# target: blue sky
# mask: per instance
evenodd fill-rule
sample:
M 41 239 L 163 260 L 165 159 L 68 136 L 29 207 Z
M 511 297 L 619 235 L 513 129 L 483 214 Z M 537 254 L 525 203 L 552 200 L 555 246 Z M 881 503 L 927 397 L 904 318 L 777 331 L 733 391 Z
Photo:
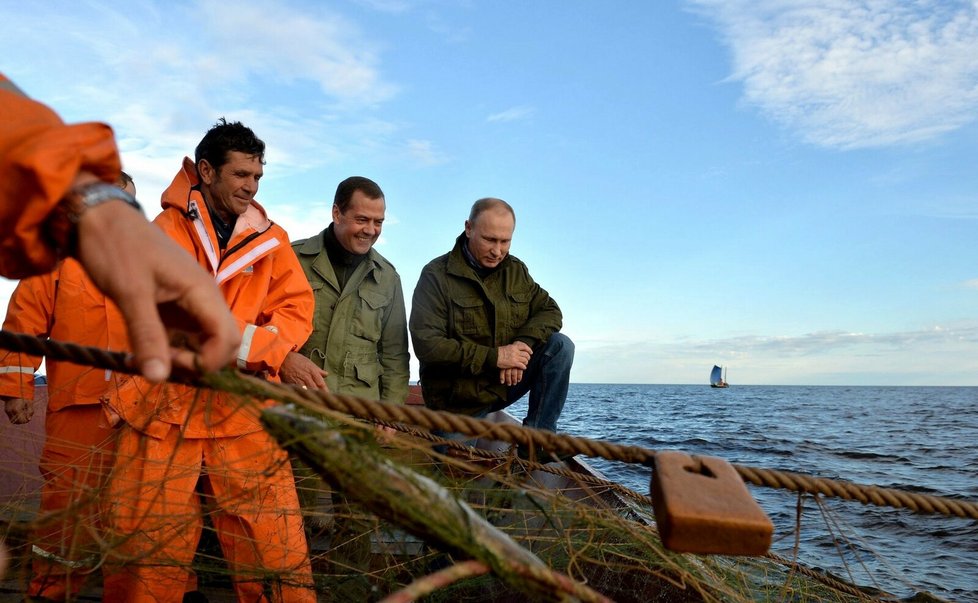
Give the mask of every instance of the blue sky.
M 162 1 L 24 3 L 0 0 L 0 68 L 28 93 L 52 106 L 68 121 L 104 120 L 116 128 L 125 167 L 135 176 L 141 200 L 155 212 L 160 192 L 217 117 L 242 120 L 269 144 L 259 199 L 294 239 L 313 235 L 326 225 L 335 184 L 354 173 L 376 179 L 387 195 L 388 219 L 378 249 L 398 267 L 409 300 L 423 264 L 450 249 L 473 201 L 486 195 L 504 198 L 517 209 L 513 251 L 561 305 L 567 334 L 577 342 L 574 382 L 705 383 L 713 363 L 727 366 L 731 384 L 978 385 L 978 244 L 978 3 L 973 1 L 703 0 L 650 2 L 393 0 L 196 2 Z M 13 283 L 0 283 L 4 301 Z

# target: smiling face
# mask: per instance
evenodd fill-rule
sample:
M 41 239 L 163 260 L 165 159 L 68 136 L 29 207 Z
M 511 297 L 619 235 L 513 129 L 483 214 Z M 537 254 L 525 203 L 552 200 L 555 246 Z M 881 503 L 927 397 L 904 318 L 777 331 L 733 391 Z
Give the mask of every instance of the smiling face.
M 332 215 L 336 239 L 348 252 L 358 255 L 362 255 L 368 253 L 381 234 L 386 209 L 385 200 L 382 196 L 372 199 L 360 190 L 355 190 L 345 212 L 341 212 L 338 206 L 334 204 L 332 210 Z
M 505 258 L 509 252 L 515 227 L 515 218 L 512 213 L 502 206 L 495 206 L 482 211 L 474 220 L 465 220 L 465 233 L 468 238 L 468 249 L 473 258 L 484 268 L 490 269 L 498 266 Z
M 227 160 L 219 169 L 215 169 L 206 159 L 201 160 L 198 167 L 202 185 L 201 190 L 206 203 L 226 222 L 231 222 L 233 218 L 244 213 L 254 199 L 259 187 L 259 181 L 263 174 L 261 158 L 257 155 L 251 155 L 237 151 L 228 151 Z

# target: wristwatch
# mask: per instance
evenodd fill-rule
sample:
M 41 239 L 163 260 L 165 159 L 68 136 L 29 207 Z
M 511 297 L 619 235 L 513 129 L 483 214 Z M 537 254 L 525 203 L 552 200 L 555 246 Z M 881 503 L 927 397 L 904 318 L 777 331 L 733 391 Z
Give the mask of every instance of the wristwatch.
M 59 257 L 72 256 L 77 252 L 77 225 L 84 213 L 91 208 L 112 200 L 121 200 L 142 213 L 141 205 L 130 193 L 114 185 L 103 182 L 92 182 L 71 189 L 49 215 L 44 228 L 50 242 L 56 250 Z

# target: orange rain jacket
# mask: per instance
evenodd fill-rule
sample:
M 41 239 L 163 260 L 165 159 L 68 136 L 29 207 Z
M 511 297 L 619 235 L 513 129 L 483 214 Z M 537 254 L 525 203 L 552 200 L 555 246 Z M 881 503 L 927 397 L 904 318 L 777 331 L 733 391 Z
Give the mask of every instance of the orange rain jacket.
M 287 233 L 269 220 L 263 208 L 256 202 L 238 219 L 226 250 L 222 253 L 203 197 L 198 187 L 199 181 L 193 161 L 185 157 L 183 167 L 162 196 L 163 212 L 153 221 L 182 247 L 190 252 L 201 266 L 213 274 L 244 334 L 236 363 L 240 369 L 275 379 L 287 354 L 302 345 L 311 333 L 314 302 L 312 290 L 290 245 Z M 133 379 L 137 392 L 114 404 L 114 410 L 133 427 L 153 437 L 161 438 L 170 425 L 186 425 L 184 436 L 190 438 L 226 437 L 255 432 L 263 428 L 254 413 L 242 412 L 232 396 L 208 392 L 200 400 L 195 389 L 179 386 L 148 390 L 141 379 Z
M 66 259 L 54 272 L 29 278 L 20 282 L 10 299 L 3 328 L 7 330 L 62 341 L 73 342 L 103 349 L 122 351 L 128 348 L 127 330 L 119 310 L 89 279 L 81 265 L 76 260 Z M 50 360 L 46 364 L 48 383 L 48 412 L 55 412 L 71 405 L 98 404 L 114 392 L 116 385 L 115 376 L 109 371 L 66 362 Z M 42 358 L 14 352 L 0 352 L 0 395 L 32 399 L 34 394 L 33 374 L 40 364 Z
M 79 170 L 86 169 L 104 181 L 112 183 L 118 179 L 121 167 L 112 131 L 108 125 L 100 123 L 66 125 L 51 109 L 10 89 L 11 82 L 0 72 L 0 274 L 10 278 L 21 278 L 51 270 L 57 261 L 55 251 L 44 239 L 42 226 L 48 215 L 69 189 Z

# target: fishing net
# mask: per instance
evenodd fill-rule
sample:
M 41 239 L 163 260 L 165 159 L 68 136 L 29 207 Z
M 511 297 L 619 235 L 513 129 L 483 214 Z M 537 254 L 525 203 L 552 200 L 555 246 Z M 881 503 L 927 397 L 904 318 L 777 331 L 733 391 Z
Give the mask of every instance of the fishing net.
M 572 594 L 582 600 L 647 601 L 831 601 L 870 600 L 875 597 L 780 559 L 675 554 L 664 549 L 657 534 L 649 498 L 602 479 L 579 458 L 565 465 L 529 463 L 518 457 L 507 443 L 474 437 L 462 443 L 434 439 L 425 431 L 397 424 L 397 430 L 290 399 L 262 418 L 268 432 L 289 452 L 276 455 L 235 453 L 233 463 L 243 488 L 228 487 L 217 468 L 200 463 L 201 449 L 169 457 L 158 455 L 161 439 L 120 435 L 123 428 L 111 428 L 106 439 L 94 445 L 86 424 L 58 440 L 46 436 L 44 428 L 44 387 L 37 387 L 36 415 L 28 425 L 4 424 L 0 435 L 2 532 L 12 559 L 2 592 L 23 595 L 31 582 L 66 588 L 76 600 L 100 600 L 104 571 L 151 562 L 178 569 L 173 589 L 216 601 L 233 600 L 233 582 L 249 584 L 272 596 L 304 583 L 299 573 L 271 572 L 239 551 L 268 549 L 266 537 L 243 528 L 234 515 L 284 516 L 295 512 L 308 547 L 316 597 L 321 601 L 374 601 L 405 591 L 426 577 L 440 576 L 475 559 L 484 567 L 427 588 L 425 601 L 493 601 L 564 600 Z M 288 465 L 300 503 L 298 508 L 273 508 L 268 477 L 281 469 Z M 37 468 L 44 444 L 62 454 L 46 465 L 47 495 L 62 501 L 59 510 L 40 510 L 40 493 L 45 482 Z M 241 392 L 233 397 L 242 412 L 263 412 L 267 401 Z M 193 489 L 192 505 L 173 506 L 166 495 L 180 487 Z M 302 542 L 283 541 L 284 555 L 302 548 Z M 214 391 L 200 389 L 198 401 L 205 409 Z M 238 542 L 232 561 L 221 539 Z M 148 490 L 138 476 L 151 480 L 167 477 Z

